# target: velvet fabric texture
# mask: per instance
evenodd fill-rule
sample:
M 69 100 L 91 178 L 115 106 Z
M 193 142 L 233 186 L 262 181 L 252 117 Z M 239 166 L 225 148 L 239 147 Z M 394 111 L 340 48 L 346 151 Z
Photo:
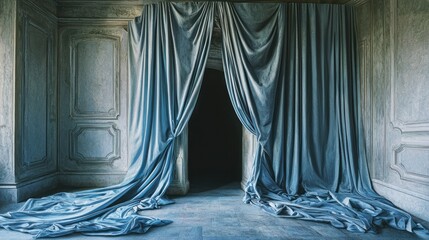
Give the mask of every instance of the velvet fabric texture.
M 129 150 L 131 163 L 125 179 L 121 184 L 109 187 L 72 193 L 60 193 L 40 199 L 30 199 L 20 210 L 0 215 L 0 226 L 6 229 L 30 233 L 38 237 L 55 237 L 77 232 L 89 235 L 117 235 L 146 232 L 150 227 L 167 225 L 170 221 L 143 216 L 140 211 L 171 203 L 164 195 L 174 175 L 174 142 L 186 126 L 197 100 L 210 44 L 214 14 L 217 9 L 223 36 L 223 64 L 228 91 L 234 108 L 242 124 L 256 136 L 258 144 L 253 165 L 253 172 L 246 187 L 244 201 L 259 206 L 272 215 L 332 223 L 336 227 L 361 232 L 373 232 L 384 225 L 416 233 L 428 238 L 428 231 L 413 221 L 411 216 L 375 193 L 372 188 L 365 155 L 359 103 L 359 78 L 355 22 L 352 8 L 340 5 L 294 4 L 252 4 L 220 2 L 201 2 L 197 3 L 162 3 L 145 6 L 142 16 L 129 23 Z
M 258 143 L 251 175 L 246 187 L 244 201 L 259 206 L 272 215 L 332 223 L 336 228 L 345 228 L 354 232 L 376 232 L 377 228 L 387 225 L 397 229 L 412 231 L 427 237 L 428 233 L 421 225 L 414 222 L 411 216 L 374 192 L 369 175 L 365 151 L 359 104 L 359 72 L 355 26 L 353 8 L 344 5 L 308 4 L 243 4 L 219 3 L 220 22 L 223 38 L 223 64 L 227 86 L 233 106 L 243 125 L 255 135 Z
M 175 140 L 187 124 L 197 99 L 201 84 L 211 39 L 213 21 L 214 3 L 199 4 L 193 3 L 176 4 L 172 3 L 161 3 L 145 7 L 141 16 L 129 23 L 129 76 L 130 80 L 129 99 L 129 144 L 128 148 L 131 162 L 126 177 L 121 184 L 103 188 L 72 193 L 60 193 L 38 199 L 30 199 L 17 211 L 7 213 L 0 216 L 0 227 L 7 229 L 34 234 L 36 238 L 45 237 L 55 237 L 78 232 L 88 235 L 101 235 L 110 236 L 146 232 L 150 227 L 166 225 L 172 221 L 152 218 L 137 213 L 142 210 L 155 208 L 173 202 L 163 197 L 173 177 L 175 163 L 173 157 Z

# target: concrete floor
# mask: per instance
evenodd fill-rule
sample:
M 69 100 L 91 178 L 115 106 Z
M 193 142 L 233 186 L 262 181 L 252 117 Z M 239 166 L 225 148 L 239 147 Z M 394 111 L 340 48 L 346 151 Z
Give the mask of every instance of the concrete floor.
M 112 239 L 149 239 L 153 240 L 168 239 L 228 240 L 255 239 L 303 239 L 307 240 L 314 239 L 369 239 L 373 240 L 384 239 L 419 239 L 414 235 L 409 233 L 388 228 L 383 229 L 379 234 L 371 234 L 351 233 L 343 229 L 336 229 L 328 224 L 297 220 L 272 217 L 258 208 L 242 202 L 243 193 L 240 189 L 238 183 L 230 183 L 207 191 L 207 186 L 196 188 L 188 195 L 179 197 L 172 197 L 177 203 L 155 210 L 147 211 L 147 215 L 160 218 L 174 220 L 172 224 L 162 227 L 152 228 L 145 234 L 137 234 L 115 237 L 92 237 L 76 234 L 56 239 L 71 239 L 76 240 L 87 239 L 91 240 Z M 15 240 L 25 240 L 33 239 L 31 235 L 8 231 L 0 229 L 0 239 Z M 18 208 L 21 204 L 0 205 L 0 213 Z

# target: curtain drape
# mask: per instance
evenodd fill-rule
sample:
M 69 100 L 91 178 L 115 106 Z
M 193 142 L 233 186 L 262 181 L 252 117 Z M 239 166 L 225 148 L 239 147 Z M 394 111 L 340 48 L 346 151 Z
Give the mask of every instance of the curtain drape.
M 130 84 L 129 95 L 129 144 L 130 166 L 125 179 L 121 184 L 109 187 L 72 193 L 60 193 L 44 198 L 28 200 L 22 208 L 17 211 L 0 215 L 0 227 L 33 234 L 37 237 L 54 237 L 79 232 L 88 235 L 119 235 L 135 232 L 145 232 L 152 226 L 160 226 L 172 222 L 139 215 L 137 211 L 155 207 L 172 202 L 162 197 L 172 179 L 175 159 L 173 157 L 175 139 L 181 133 L 189 119 L 195 104 L 200 89 L 212 33 L 214 7 L 214 3 L 160 3 L 145 6 L 142 15 L 129 23 L 129 74 Z
M 60 193 L 44 198 L 28 200 L 20 210 L 0 215 L 0 227 L 33 234 L 37 237 L 55 237 L 77 232 L 89 235 L 117 235 L 146 232 L 150 227 L 166 225 L 171 222 L 137 214 L 139 210 L 155 208 L 172 202 L 163 197 L 173 175 L 174 161 L 173 157 L 175 140 L 187 124 L 198 96 L 210 44 L 215 6 L 219 12 L 219 20 L 223 35 L 223 63 L 228 91 L 234 108 L 242 124 L 256 136 L 258 142 L 252 174 L 245 190 L 245 202 L 259 206 L 269 213 L 277 216 L 327 222 L 337 227 L 360 232 L 375 231 L 379 226 L 386 225 L 415 232 L 427 237 L 428 233 L 421 225 L 414 223 L 410 215 L 376 194 L 372 189 L 365 157 L 359 105 L 359 78 L 353 9 L 339 5 L 291 4 L 235 4 L 224 2 L 202 2 L 198 3 L 162 3 L 145 6 L 142 16 L 129 23 L 129 153 L 131 163 L 125 179 L 120 185 L 72 193 Z
M 359 79 L 355 23 L 352 8 L 343 5 L 293 4 L 236 4 L 224 2 L 218 5 L 223 38 L 223 64 L 228 91 L 234 108 L 242 123 L 256 138 L 258 143 L 251 175 L 246 186 L 244 201 L 259 206 L 272 215 L 332 223 L 336 227 L 361 232 L 376 231 L 378 227 L 385 225 L 427 236 L 427 231 L 413 221 L 411 216 L 375 193 L 372 188 L 366 161 L 359 107 Z

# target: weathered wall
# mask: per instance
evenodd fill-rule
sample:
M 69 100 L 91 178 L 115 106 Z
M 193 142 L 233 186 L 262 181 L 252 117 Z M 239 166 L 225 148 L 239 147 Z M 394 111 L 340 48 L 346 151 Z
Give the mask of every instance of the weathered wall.
M 408 1 L 404 0 L 373 0 L 364 2 L 357 7 L 357 14 L 360 49 L 360 54 L 363 112 L 368 154 L 372 179 L 376 191 L 387 198 L 400 207 L 419 217 L 429 221 L 429 202 L 429 97 L 429 37 L 429 2 L 425 0 Z
M 41 1 L 0 1 L 0 188 L 2 199 L 17 200 L 56 185 L 56 175 L 65 184 L 75 186 L 100 186 L 120 182 L 124 175 L 128 164 L 126 145 L 126 105 L 127 93 L 126 55 L 127 22 L 141 13 L 144 1 L 109 1 L 59 0 L 57 7 L 53 0 Z M 424 213 L 429 211 L 429 144 L 429 114 L 426 107 L 429 103 L 428 86 L 428 42 L 428 2 L 424 0 L 351 0 L 351 4 L 357 4 L 360 58 L 362 79 L 362 100 L 367 149 L 371 173 L 376 190 L 401 207 L 416 215 L 428 220 Z M 177 156 L 177 169 L 172 192 L 184 193 L 188 190 L 187 171 L 187 137 L 185 132 L 180 140 Z M 221 69 L 219 28 L 216 29 L 207 67 Z M 249 174 L 251 157 L 249 150 L 254 146 L 248 134 L 244 133 L 243 162 L 243 179 Z M 60 57 L 57 80 L 57 49 Z M 57 28 L 60 35 L 57 47 Z M 102 59 L 115 59 L 108 62 Z
M 59 158 L 60 182 L 65 185 L 74 186 L 105 186 L 121 182 L 126 172 L 128 166 L 127 133 L 127 107 L 128 89 L 127 62 L 127 27 L 128 21 L 141 14 L 143 3 L 134 1 L 125 2 L 111 1 L 104 1 L 102 5 L 96 1 L 72 1 L 62 0 L 58 2 L 59 38 Z M 176 171 L 169 193 L 180 194 L 186 193 L 189 188 L 187 161 L 187 129 L 179 138 L 176 151 Z M 207 66 L 216 69 L 222 69 L 220 51 L 220 28 L 214 32 L 212 46 Z
M 33 2 L 34 1 L 1 1 L 0 6 L 1 29 L 0 48 L 0 64 L 2 71 L 0 82 L 1 95 L 0 116 L 0 160 L 1 164 L 0 185 L 0 201 L 17 201 L 48 191 L 56 186 L 56 104 L 56 18 L 50 7 L 55 5 L 53 1 L 45 1 L 40 5 Z
M 0 1 L 0 201 L 8 201 L 11 196 L 5 193 L 11 191 L 9 185 L 15 183 L 14 170 L 14 151 L 15 146 L 14 139 L 14 132 L 15 126 L 14 122 L 15 104 L 14 98 L 15 94 L 15 83 L 14 79 L 15 73 L 14 69 L 15 55 L 15 39 L 16 17 L 16 1 L 9 0 L 11 1 Z
M 46 9 L 48 1 L 44 1 L 44 5 L 40 5 L 31 1 L 22 1 L 18 1 L 16 41 L 16 85 L 16 120 L 15 139 L 16 147 L 15 159 L 16 167 L 15 174 L 21 190 L 18 197 L 20 199 L 26 198 L 34 192 L 42 192 L 54 188 L 56 184 L 55 177 L 57 166 L 56 146 L 57 134 L 57 66 L 56 56 L 57 43 L 57 27 L 55 14 Z M 32 185 L 31 189 L 23 186 Z
M 128 87 L 127 61 L 128 41 L 127 27 L 128 21 L 139 14 L 142 6 L 134 6 L 127 4 L 102 4 L 76 1 L 78 2 L 60 2 L 58 6 L 59 32 L 59 136 L 58 146 L 60 182 L 65 185 L 74 186 L 103 186 L 115 184 L 121 182 L 128 168 L 127 133 L 127 109 Z

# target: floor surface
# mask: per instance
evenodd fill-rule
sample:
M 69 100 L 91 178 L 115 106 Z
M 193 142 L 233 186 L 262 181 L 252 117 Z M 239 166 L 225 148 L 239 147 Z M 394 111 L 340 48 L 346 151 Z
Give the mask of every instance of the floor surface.
M 230 183 L 207 191 L 207 187 L 194 189 L 189 195 L 173 198 L 177 203 L 165 206 L 160 209 L 147 211 L 147 215 L 160 218 L 174 220 L 172 224 L 162 227 L 152 228 L 145 234 L 135 234 L 117 237 L 92 237 L 76 234 L 56 239 L 85 240 L 117 239 L 119 240 L 140 239 L 160 240 L 165 239 L 208 240 L 216 240 L 281 239 L 301 239 L 305 240 L 316 239 L 369 239 L 373 240 L 384 239 L 418 239 L 415 235 L 402 231 L 386 228 L 377 234 L 365 233 L 351 233 L 343 229 L 336 229 L 328 224 L 297 220 L 272 217 L 258 208 L 242 202 L 243 193 L 240 189 L 238 183 Z M 0 239 L 11 240 L 27 240 L 32 239 L 32 235 L 8 231 L 0 228 Z M 16 204 L 0 205 L 0 213 L 16 209 L 22 204 Z

